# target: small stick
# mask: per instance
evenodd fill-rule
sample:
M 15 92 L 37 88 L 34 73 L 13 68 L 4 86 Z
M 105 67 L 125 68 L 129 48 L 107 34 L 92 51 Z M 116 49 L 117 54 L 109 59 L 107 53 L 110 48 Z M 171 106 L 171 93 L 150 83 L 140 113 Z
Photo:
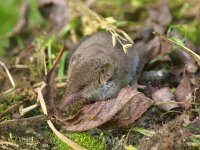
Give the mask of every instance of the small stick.
M 39 106 L 38 103 L 36 103 L 32 105 L 25 108 L 24 109 L 23 105 L 20 106 L 19 111 L 21 115 L 22 116 L 26 114 L 28 112 L 29 112 Z
M 33 126 L 37 126 L 41 124 L 44 124 L 48 119 L 47 115 L 43 115 L 45 114 L 41 115 L 40 115 L 32 117 L 20 119 L 16 119 L 0 122 L 0 133 L 5 132 L 12 130 L 25 129 L 28 127 Z
M 8 90 L 3 92 L 3 94 L 6 94 L 10 92 L 15 89 L 15 83 L 12 76 L 11 75 L 9 71 L 4 63 L 0 61 L 0 64 L 5 70 L 9 79 L 12 86 L 12 88 Z
M 43 81 L 39 82 L 33 85 L 33 89 L 34 88 L 40 87 L 43 83 Z M 63 76 L 65 77 L 56 78 L 55 81 L 60 81 L 68 79 L 67 78 L 67 76 Z M 58 82 L 57 84 L 59 84 Z
M 5 116 L 8 114 L 13 112 L 18 109 L 20 105 L 21 105 L 26 101 L 23 101 L 19 102 L 13 105 L 4 111 L 5 112 L 0 113 L 0 120 Z
M 19 145 L 6 141 L 1 141 L 0 139 L 0 145 L 10 145 L 18 148 L 19 146 Z

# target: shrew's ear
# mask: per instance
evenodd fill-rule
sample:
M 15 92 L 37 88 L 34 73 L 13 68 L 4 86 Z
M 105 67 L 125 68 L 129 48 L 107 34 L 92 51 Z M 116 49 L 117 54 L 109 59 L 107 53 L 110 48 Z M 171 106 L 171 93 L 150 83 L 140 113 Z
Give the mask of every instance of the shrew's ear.
M 114 68 L 113 64 L 109 63 L 108 63 L 106 64 L 102 66 L 101 65 L 101 70 L 100 74 L 99 81 L 101 84 L 109 80 L 109 78 L 110 80 L 114 73 Z

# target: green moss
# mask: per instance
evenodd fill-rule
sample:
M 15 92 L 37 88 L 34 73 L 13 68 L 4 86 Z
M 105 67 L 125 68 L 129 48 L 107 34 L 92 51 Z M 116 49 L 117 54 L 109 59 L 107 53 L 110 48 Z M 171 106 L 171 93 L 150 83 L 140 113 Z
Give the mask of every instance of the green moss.
M 82 133 L 68 133 L 67 136 L 72 140 L 78 144 L 89 150 L 102 150 L 106 149 L 106 148 L 102 139 L 97 139 L 93 137 L 93 136 L 88 133 L 84 132 L 80 132 Z M 56 149 L 63 150 L 71 150 L 73 149 L 68 146 L 63 142 L 55 135 L 51 135 L 54 141 L 57 146 L 56 145 Z
M 4 104 L 0 104 L 0 113 L 4 111 L 5 109 L 5 105 Z
M 190 41 L 195 44 L 199 44 L 200 43 L 199 38 L 200 40 L 200 29 L 199 22 L 196 17 L 195 19 L 187 18 L 186 20 L 187 13 L 188 15 L 188 10 L 193 8 L 194 6 L 189 2 L 184 1 L 186 0 L 170 0 L 169 3 L 170 7 L 172 11 L 171 12 L 174 20 L 179 20 L 186 19 L 184 24 L 176 23 L 178 24 L 176 29 L 185 36 L 184 38 L 188 39 Z
M 181 26 L 183 27 L 179 28 L 178 27 L 178 31 L 184 35 L 186 36 L 184 37 L 193 43 L 197 44 L 197 43 L 199 44 L 200 43 L 199 38 L 200 40 L 200 27 L 198 21 L 194 20 L 196 21 L 193 21 L 187 24 Z
M 156 1 L 154 0 L 131 0 L 131 4 L 136 7 L 142 7 L 148 4 L 148 3 L 152 3 Z
M 198 21 L 195 20 L 189 23 L 177 25 L 170 25 L 168 29 L 168 33 L 166 34 L 168 34 L 174 29 L 175 29 L 183 35 L 183 39 L 179 39 L 175 37 L 169 37 L 171 38 L 177 42 L 179 44 L 183 46 L 184 46 L 184 40 L 186 39 L 195 44 L 196 44 L 200 43 L 199 41 L 200 37 L 200 27 Z
M 4 35 L 9 32 L 13 31 L 15 25 L 18 21 L 20 9 L 21 3 L 22 5 L 22 0 L 17 1 L 15 0 L 3 1 L 5 0 L 0 0 L 1 5 L 0 6 L 0 35 Z
M 66 149 L 70 150 L 74 150 L 68 146 L 63 142 L 53 133 L 50 135 L 53 140 L 52 144 L 53 142 L 55 144 L 55 148 L 53 149 L 64 150 L 68 150 Z
M 76 133 L 70 134 L 70 136 L 69 137 L 74 140 L 74 141 L 82 146 L 87 148 L 91 150 L 98 150 L 96 149 L 100 150 L 103 149 L 101 150 L 105 149 L 105 146 L 102 141 L 101 141 L 97 139 L 96 139 L 90 135 L 91 134 L 84 132 L 80 132 L 82 133 Z
M 7 106 L 3 104 L 0 104 L 0 113 L 4 112 L 7 108 Z M 2 121 L 9 120 L 11 119 L 11 116 L 9 115 L 7 115 L 5 116 L 1 118 L 0 117 L 1 121 L 4 120 Z

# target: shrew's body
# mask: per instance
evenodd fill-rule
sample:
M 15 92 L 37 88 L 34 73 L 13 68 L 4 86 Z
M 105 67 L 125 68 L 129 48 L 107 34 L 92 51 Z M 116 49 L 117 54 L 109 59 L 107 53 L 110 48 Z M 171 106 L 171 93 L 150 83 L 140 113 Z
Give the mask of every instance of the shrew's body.
M 136 72 L 140 62 L 138 53 L 134 48 L 130 48 L 127 54 L 124 53 L 121 45 L 117 42 L 115 46 L 113 47 L 111 34 L 108 32 L 98 32 L 83 41 L 77 48 L 70 60 L 67 75 L 67 85 L 64 97 L 61 101 L 59 108 L 62 110 L 68 105 L 83 99 L 87 101 L 94 101 L 107 100 L 116 97 L 119 91 L 124 87 L 132 82 L 136 76 Z

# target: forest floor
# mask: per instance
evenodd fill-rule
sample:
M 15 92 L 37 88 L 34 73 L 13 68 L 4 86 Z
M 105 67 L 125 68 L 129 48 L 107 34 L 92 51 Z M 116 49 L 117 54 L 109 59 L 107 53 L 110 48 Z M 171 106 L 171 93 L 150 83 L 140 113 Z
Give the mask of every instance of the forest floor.
M 54 150 L 75 149 L 102 150 L 106 149 L 111 150 L 121 149 L 132 150 L 177 150 L 200 149 L 200 39 L 200 0 L 194 0 L 82 0 L 60 0 L 56 1 L 50 0 L 13 0 L 5 1 L 1 0 L 0 11 L 0 149 L 31 149 L 35 150 L 50 149 Z M 120 42 L 125 53 L 132 46 L 139 50 L 149 51 L 148 57 L 143 60 L 144 65 L 140 66 L 141 73 L 137 79 L 137 91 L 125 86 L 114 100 L 110 100 L 89 104 L 80 108 L 79 112 L 66 117 L 61 116 L 56 110 L 50 111 L 50 107 L 47 103 L 51 100 L 56 103 L 62 98 L 65 91 L 67 66 L 71 55 L 76 45 L 86 37 L 96 32 L 105 30 L 111 33 L 114 47 L 116 42 Z M 52 122 L 58 132 L 53 130 Z M 67 138 L 59 138 L 62 134 Z M 51 124 L 46 122 L 51 119 Z

